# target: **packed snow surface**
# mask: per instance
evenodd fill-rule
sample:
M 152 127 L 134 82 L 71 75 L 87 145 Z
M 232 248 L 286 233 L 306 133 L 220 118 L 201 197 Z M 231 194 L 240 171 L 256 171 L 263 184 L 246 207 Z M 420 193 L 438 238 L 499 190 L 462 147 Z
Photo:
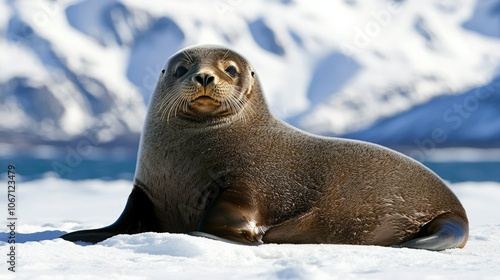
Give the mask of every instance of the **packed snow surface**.
M 108 181 L 94 180 L 70 181 L 53 178 L 46 178 L 19 184 L 17 191 L 18 197 L 18 228 L 16 250 L 16 273 L 8 271 L 8 262 L 2 262 L 0 273 L 1 279 L 227 279 L 350 279 L 354 278 L 369 279 L 496 279 L 500 273 L 500 184 L 470 182 L 450 185 L 468 212 L 471 228 L 469 241 L 464 249 L 454 249 L 441 252 L 371 246 L 333 245 L 287 245 L 267 244 L 259 246 L 235 245 L 183 234 L 149 233 L 116 236 L 96 245 L 73 244 L 56 237 L 66 232 L 79 229 L 106 225 L 114 221 L 121 212 L 131 188 L 131 183 L 127 181 Z M 0 246 L 0 251 L 6 260 L 10 245 L 4 242 Z M 2 196 L 0 205 L 6 209 L 6 199 Z M 4 226 L 1 240 L 7 240 L 7 234 Z

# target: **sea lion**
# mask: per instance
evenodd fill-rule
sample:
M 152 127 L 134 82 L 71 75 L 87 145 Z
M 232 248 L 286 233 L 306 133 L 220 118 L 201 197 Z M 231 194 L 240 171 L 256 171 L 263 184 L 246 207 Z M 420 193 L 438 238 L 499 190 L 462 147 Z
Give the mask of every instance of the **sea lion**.
M 395 151 L 370 143 L 344 139 L 315 136 L 298 130 L 274 118 L 266 105 L 257 75 L 251 65 L 239 54 L 223 47 L 202 45 L 188 48 L 173 55 L 163 69 L 150 103 L 141 139 L 136 170 L 134 187 L 123 212 L 114 224 L 100 229 L 78 231 L 61 236 L 66 240 L 96 243 L 115 235 L 148 232 L 190 233 L 243 244 L 280 243 L 325 243 L 393 246 L 439 250 L 464 246 L 468 238 L 468 220 L 464 209 L 457 198 L 437 175 L 416 161 Z

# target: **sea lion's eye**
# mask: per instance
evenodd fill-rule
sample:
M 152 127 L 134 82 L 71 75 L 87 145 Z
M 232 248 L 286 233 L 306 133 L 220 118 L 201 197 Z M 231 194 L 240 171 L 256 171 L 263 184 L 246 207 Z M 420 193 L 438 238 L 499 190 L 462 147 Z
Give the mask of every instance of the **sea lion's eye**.
M 187 68 L 183 66 L 179 66 L 175 71 L 174 76 L 178 78 L 179 78 L 185 74 L 186 74 L 188 70 Z
M 234 78 L 237 74 L 237 70 L 235 66 L 229 65 L 231 66 L 228 66 L 225 70 L 225 72 L 229 74 L 230 76 Z

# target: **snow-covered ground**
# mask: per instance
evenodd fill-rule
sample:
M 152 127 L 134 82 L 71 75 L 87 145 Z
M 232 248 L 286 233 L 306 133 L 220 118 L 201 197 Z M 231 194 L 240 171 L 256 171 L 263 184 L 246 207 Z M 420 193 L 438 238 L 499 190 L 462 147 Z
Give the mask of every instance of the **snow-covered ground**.
M 130 236 L 116 236 L 97 245 L 87 246 L 78 245 L 56 238 L 65 232 L 83 228 L 107 225 L 115 220 L 121 212 L 131 188 L 131 183 L 127 181 L 105 181 L 97 180 L 69 181 L 51 177 L 19 184 L 17 191 L 18 202 L 17 206 L 18 228 L 16 251 L 16 273 L 8 271 L 7 255 L 9 251 L 5 225 L 1 230 L 0 254 L 4 256 L 0 270 L 0 279 L 226 279 L 417 279 L 498 279 L 500 272 L 500 183 L 483 183 L 471 182 L 454 184 L 450 186 L 463 203 L 469 215 L 471 230 L 469 242 L 464 249 L 455 249 L 442 252 L 369 246 L 329 245 L 284 245 L 268 244 L 256 247 L 236 245 L 181 234 L 147 233 Z M 6 198 L 3 194 L 0 198 L 0 208 L 7 211 Z

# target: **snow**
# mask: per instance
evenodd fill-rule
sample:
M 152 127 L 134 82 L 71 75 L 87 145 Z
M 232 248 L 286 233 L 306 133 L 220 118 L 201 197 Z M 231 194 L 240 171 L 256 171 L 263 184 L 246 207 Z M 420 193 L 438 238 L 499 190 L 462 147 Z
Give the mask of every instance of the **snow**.
M 497 27 L 500 26 L 500 20 L 497 15 L 500 13 L 500 4 L 496 1 L 490 1 L 479 1 L 475 7 L 474 12 L 471 18 L 466 22 L 463 25 L 464 28 L 489 36 L 494 37 L 500 37 L 500 29 Z
M 86 130 L 107 127 L 107 141 L 118 140 L 124 136 L 139 133 L 147 104 L 160 69 L 168 57 L 179 49 L 193 44 L 212 43 L 228 46 L 243 54 L 252 64 L 258 74 L 273 114 L 293 125 L 313 133 L 342 135 L 369 127 L 382 119 L 395 116 L 442 95 L 458 95 L 471 88 L 487 84 L 498 75 L 500 39 L 498 35 L 498 4 L 494 1 L 364 1 L 342 1 L 325 3 L 319 0 L 303 1 L 244 1 L 222 0 L 163 1 L 143 0 L 99 1 L 95 0 L 39 1 L 20 0 L 0 3 L 0 36 L 0 51 L 6 55 L 0 57 L 0 87 L 19 77 L 42 83 L 57 102 L 64 106 L 64 113 L 52 116 L 53 123 L 20 114 L 16 118 L 24 121 L 0 124 L 1 130 L 38 136 L 49 135 L 56 140 L 80 137 Z M 27 110 L 19 101 L 22 90 L 11 92 L 12 97 L 0 106 L 1 110 L 10 112 Z M 99 87 L 87 87 L 83 80 L 95 80 Z M 35 99 L 24 102 L 37 106 Z
M 369 138 L 373 141 L 403 140 L 409 143 L 433 140 L 433 128 L 444 128 L 448 139 L 445 144 L 498 144 L 498 103 L 500 47 L 498 3 L 490 0 L 436 1 L 319 1 L 255 1 L 217 0 L 165 1 L 143 0 L 99 1 L 95 0 L 37 1 L 0 1 L 0 118 L 10 121 L 0 123 L 0 133 L 38 136 L 55 142 L 96 132 L 101 143 L 140 132 L 148 100 L 160 69 L 168 57 L 182 47 L 202 43 L 223 44 L 246 56 L 256 70 L 272 112 L 281 119 L 310 132 L 328 134 L 359 133 L 359 138 Z M 256 247 L 235 245 L 182 234 L 150 233 L 115 237 L 93 246 L 75 244 L 56 238 L 65 232 L 108 225 L 120 215 L 131 189 L 131 182 L 123 180 L 108 181 L 96 180 L 69 181 L 50 177 L 19 183 L 17 191 L 18 207 L 17 261 L 15 274 L 7 271 L 8 235 L 5 226 L 0 229 L 0 252 L 5 258 L 0 267 L 0 279 L 221 279 L 328 279 L 335 278 L 406 279 L 439 278 L 460 279 L 495 279 L 500 273 L 500 183 L 488 182 L 457 183 L 450 186 L 464 204 L 470 218 L 471 234 L 466 248 L 437 252 L 369 246 L 331 245 L 285 245 L 267 244 Z M 469 160 L 498 160 L 499 150 L 451 150 L 442 153 L 431 147 L 420 151 L 433 160 L 449 161 L 449 156 Z M 25 149 L 34 155 L 47 158 L 56 151 L 50 146 Z M 477 93 L 476 89 L 488 90 L 487 102 L 465 103 Z M 473 108 L 465 118 L 451 110 L 453 103 Z M 1 140 L 0 155 L 5 156 L 13 153 L 10 146 Z M 0 195 L 0 209 L 6 209 L 6 195 Z
M 465 146 L 474 146 L 484 148 L 497 146 L 500 135 L 500 118 L 496 117 L 500 103 L 500 77 L 491 82 L 476 88 L 471 89 L 459 95 L 443 95 L 419 106 L 415 106 L 411 109 L 398 115 L 381 121 L 367 129 L 344 135 L 346 137 L 381 143 L 385 145 L 408 145 L 423 151 L 427 156 L 431 156 L 435 148 Z
M 125 180 L 111 181 L 91 180 L 71 181 L 48 177 L 37 181 L 21 182 L 17 188 L 19 228 L 18 238 L 16 274 L 7 270 L 7 265 L 4 261 L 0 271 L 0 278 L 5 279 L 231 279 L 400 279 L 495 279 L 500 273 L 500 183 L 488 182 L 468 182 L 454 184 L 450 186 L 462 202 L 468 213 L 471 229 L 469 241 L 464 249 L 455 249 L 439 252 L 371 246 L 331 245 L 287 245 L 267 244 L 259 246 L 236 245 L 183 234 L 153 233 L 117 236 L 95 245 L 74 244 L 58 238 L 62 233 L 78 229 L 107 225 L 115 220 L 121 212 L 131 188 L 131 183 Z M 0 251 L 3 255 L 8 253 L 8 244 L 0 242 Z M 7 204 L 4 195 L 0 201 L 2 208 Z M 7 233 L 3 231 L 1 240 L 7 240 Z

